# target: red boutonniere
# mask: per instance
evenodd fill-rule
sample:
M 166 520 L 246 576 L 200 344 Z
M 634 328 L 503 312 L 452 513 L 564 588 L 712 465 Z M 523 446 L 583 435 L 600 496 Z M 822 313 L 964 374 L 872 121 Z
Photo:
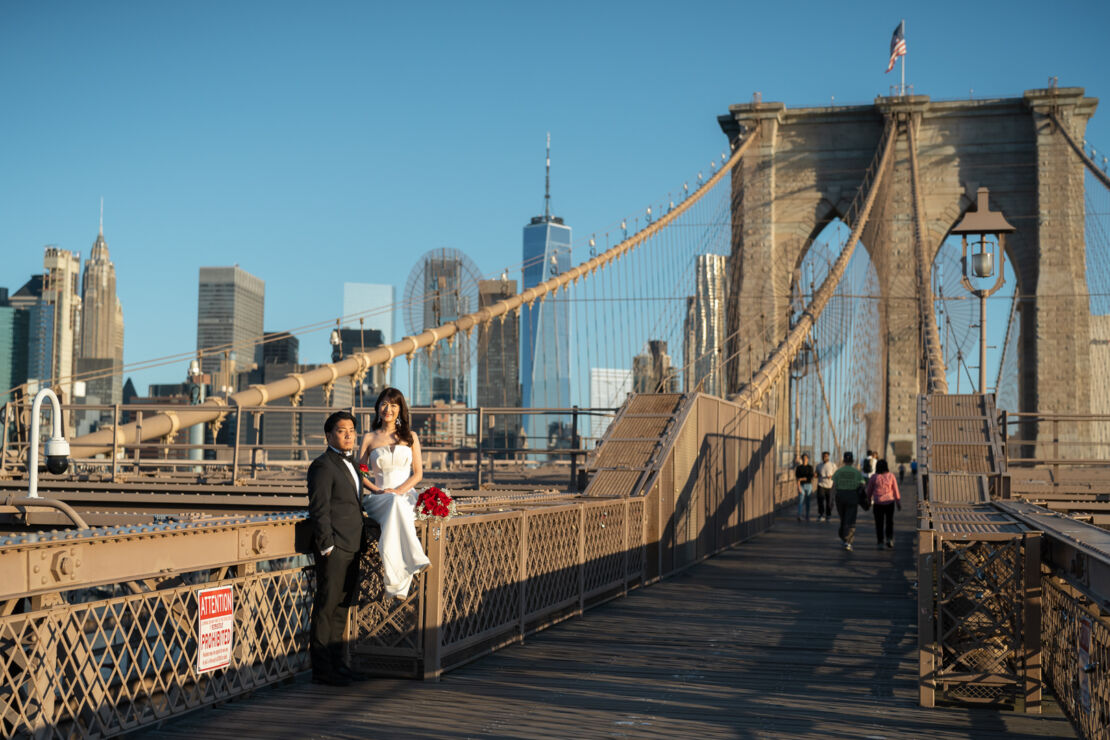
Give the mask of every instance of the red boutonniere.
M 366 475 L 370 474 L 369 473 L 369 467 L 365 464 L 359 464 L 358 468 L 360 472 Z

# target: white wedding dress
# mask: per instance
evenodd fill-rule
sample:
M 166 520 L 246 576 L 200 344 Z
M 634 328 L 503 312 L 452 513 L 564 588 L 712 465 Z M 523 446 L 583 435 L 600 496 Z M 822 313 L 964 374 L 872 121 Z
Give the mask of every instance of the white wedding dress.
M 415 506 L 417 494 L 411 491 L 400 495 L 368 492 L 362 500 L 367 514 L 377 521 L 381 528 L 379 546 L 385 589 L 388 596 L 403 598 L 407 596 L 413 576 L 429 567 L 430 563 L 415 532 Z M 382 488 L 396 488 L 411 476 L 412 447 L 399 444 L 374 448 L 369 454 L 369 469 L 375 485 Z

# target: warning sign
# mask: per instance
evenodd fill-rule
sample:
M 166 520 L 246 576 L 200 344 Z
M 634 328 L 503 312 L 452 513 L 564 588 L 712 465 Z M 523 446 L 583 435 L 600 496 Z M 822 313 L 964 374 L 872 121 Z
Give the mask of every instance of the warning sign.
M 234 630 L 234 612 L 232 586 L 225 586 L 200 590 L 198 594 L 199 611 L 197 636 L 198 640 L 197 659 L 197 668 L 199 674 L 226 667 L 230 664 Z

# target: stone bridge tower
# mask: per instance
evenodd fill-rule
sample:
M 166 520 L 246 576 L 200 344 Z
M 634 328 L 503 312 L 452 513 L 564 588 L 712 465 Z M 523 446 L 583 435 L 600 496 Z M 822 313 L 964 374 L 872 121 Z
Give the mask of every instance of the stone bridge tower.
M 847 221 L 848 209 L 873 158 L 888 120 L 900 127 L 891 169 L 886 174 L 861 240 L 877 272 L 880 288 L 881 411 L 868 420 L 868 447 L 913 455 L 916 423 L 916 396 L 924 390 L 922 319 L 917 309 L 911 173 L 906 125 L 915 126 L 930 264 L 951 229 L 974 204 L 978 186 L 990 188 L 992 209 L 1003 211 L 1016 230 L 1006 241 L 1006 252 L 1017 274 L 1007 276 L 1025 299 L 1020 305 L 1019 390 L 1021 410 L 1090 413 L 1089 309 L 1085 273 L 1084 166 L 1052 124 L 1051 110 L 1080 141 L 1098 102 L 1079 88 L 1029 89 L 1022 98 L 933 102 L 926 96 L 879 97 L 869 106 L 790 109 L 778 102 L 735 105 L 718 122 L 731 141 L 759 124 L 759 138 L 733 171 L 733 237 L 728 335 L 747 325 L 728 354 L 733 357 L 765 325 L 769 337 L 755 348 L 756 367 L 789 329 L 791 285 L 806 253 L 824 227 L 837 217 Z M 728 388 L 733 392 L 748 379 L 748 364 L 734 362 Z

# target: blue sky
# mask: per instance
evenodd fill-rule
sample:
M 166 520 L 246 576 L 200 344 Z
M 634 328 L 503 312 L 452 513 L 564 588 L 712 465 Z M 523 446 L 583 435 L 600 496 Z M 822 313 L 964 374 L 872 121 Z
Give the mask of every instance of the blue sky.
M 439 246 L 463 250 L 489 275 L 520 262 L 521 226 L 543 210 L 544 133 L 553 134 L 553 210 L 572 226 L 578 244 L 676 191 L 725 148 L 715 117 L 756 92 L 791 105 L 868 103 L 896 82 L 897 70 L 884 74 L 891 31 L 905 15 L 909 82 L 933 99 L 1018 95 L 1055 77 L 1098 98 L 1109 94 L 1106 35 L 1110 3 L 994 3 L 938 2 L 901 9 L 893 3 L 558 3 L 26 2 L 0 3 L 0 86 L 5 107 L 0 132 L 0 247 L 4 255 L 0 284 L 14 291 L 42 266 L 42 246 L 52 244 L 87 254 L 96 236 L 100 196 L 104 196 L 104 230 L 116 267 L 126 326 L 125 363 L 194 350 L 198 266 L 236 264 L 266 280 L 266 330 L 286 330 L 339 316 L 343 281 L 404 283 L 418 255 Z M 325 332 L 301 337 L 302 361 L 324 361 L 329 353 Z M 182 379 L 186 362 L 136 375 L 137 386 Z M 1100 109 L 1087 133 L 1094 146 L 1110 147 L 1110 113 Z

